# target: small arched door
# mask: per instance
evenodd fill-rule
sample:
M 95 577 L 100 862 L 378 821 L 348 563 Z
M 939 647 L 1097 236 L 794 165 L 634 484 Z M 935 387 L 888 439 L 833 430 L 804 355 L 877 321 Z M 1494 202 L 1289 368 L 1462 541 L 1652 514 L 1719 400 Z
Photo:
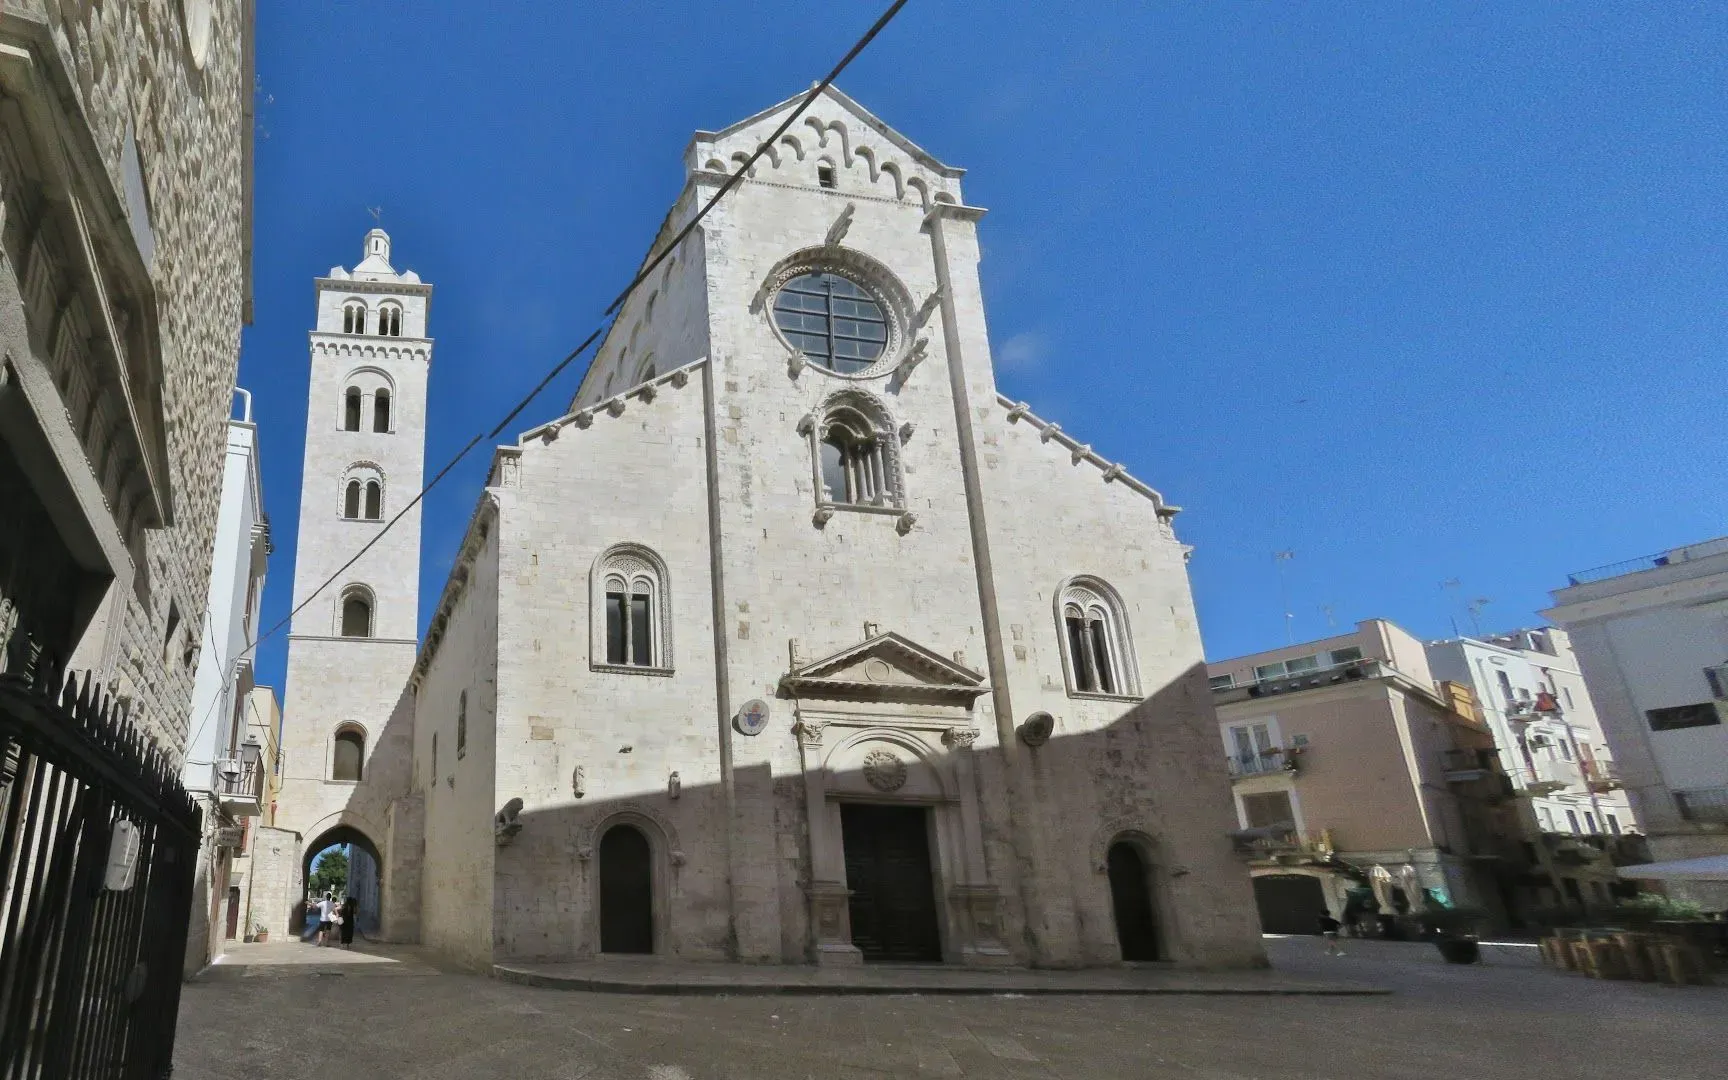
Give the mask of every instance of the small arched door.
M 1107 867 L 1120 949 L 1123 961 L 1150 961 L 1159 959 L 1158 935 L 1151 894 L 1149 870 L 1139 850 L 1129 842 L 1119 841 L 1110 847 L 1107 859 Z
M 652 953 L 654 944 L 651 853 L 648 841 L 640 829 L 628 824 L 612 826 L 603 836 L 600 845 L 600 946 L 603 953 Z

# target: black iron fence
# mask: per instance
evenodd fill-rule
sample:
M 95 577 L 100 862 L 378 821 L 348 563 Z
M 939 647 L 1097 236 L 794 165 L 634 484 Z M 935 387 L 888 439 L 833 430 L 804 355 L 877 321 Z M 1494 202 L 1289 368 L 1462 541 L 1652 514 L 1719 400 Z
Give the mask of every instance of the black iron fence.
M 184 790 L 172 763 L 140 735 L 118 708 L 91 685 L 35 665 L 27 674 L 0 674 L 0 897 L 0 1080 L 80 1078 L 158 1078 L 170 1075 L 201 814 Z

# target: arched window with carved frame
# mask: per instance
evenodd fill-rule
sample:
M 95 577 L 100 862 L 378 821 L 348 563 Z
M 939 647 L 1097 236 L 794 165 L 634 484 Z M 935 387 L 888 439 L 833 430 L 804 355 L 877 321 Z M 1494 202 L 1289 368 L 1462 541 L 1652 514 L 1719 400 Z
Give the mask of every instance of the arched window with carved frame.
M 1139 698 L 1139 680 L 1124 605 L 1115 590 L 1101 579 L 1082 575 L 1065 581 L 1057 593 L 1057 628 L 1067 686 L 1071 694 Z
M 803 430 L 810 439 L 815 487 L 819 506 L 838 508 L 900 510 L 905 504 L 899 437 L 884 407 L 862 391 L 844 391 L 830 398 L 821 411 L 808 418 Z
M 401 336 L 402 310 L 401 305 L 387 301 L 379 306 L 376 332 L 380 336 Z
M 344 402 L 342 427 L 344 431 L 359 432 L 361 425 L 362 402 L 363 396 L 361 390 L 355 386 L 351 386 L 344 392 Z
M 662 674 L 670 672 L 673 665 L 671 618 L 667 569 L 657 554 L 643 545 L 626 543 L 609 548 L 595 562 L 592 579 L 591 626 L 591 666 L 604 670 Z
M 391 406 L 392 402 L 389 390 L 385 388 L 380 388 L 374 392 L 373 427 L 373 433 L 389 433 L 392 429 Z

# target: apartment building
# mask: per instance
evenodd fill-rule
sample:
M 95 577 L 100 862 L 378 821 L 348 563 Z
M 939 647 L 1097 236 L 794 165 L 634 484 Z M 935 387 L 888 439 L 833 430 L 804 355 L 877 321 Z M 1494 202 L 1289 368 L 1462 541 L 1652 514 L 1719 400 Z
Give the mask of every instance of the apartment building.
M 1515 913 L 1551 907 L 1606 905 L 1614 900 L 1618 864 L 1640 861 L 1644 856 L 1636 817 L 1566 632 L 1554 626 L 1430 642 L 1426 649 L 1434 677 L 1470 686 L 1492 732 L 1501 768 L 1519 802 L 1517 816 L 1531 862 L 1541 869 L 1529 874 L 1503 874 L 1503 899 Z
M 1651 859 L 1662 862 L 1728 854 L 1728 635 L 1728 536 L 1569 575 L 1568 586 L 1552 591 L 1554 607 L 1542 613 L 1568 632 L 1621 780 L 1647 836 Z M 1694 900 L 1711 909 L 1728 908 L 1728 882 L 1671 882 L 1666 887 L 1670 894 Z
M 1313 933 L 1322 907 L 1341 917 L 1351 889 L 1371 888 L 1384 907 L 1406 910 L 1431 902 L 1477 904 L 1497 910 L 1500 896 L 1491 863 L 1521 861 L 1516 822 L 1508 811 L 1504 777 L 1495 759 L 1493 738 L 1468 687 L 1434 678 L 1423 642 L 1388 621 L 1371 618 L 1350 633 L 1209 664 L 1223 763 L 1230 773 L 1238 820 L 1237 849 L 1248 862 L 1263 926 L 1269 932 Z

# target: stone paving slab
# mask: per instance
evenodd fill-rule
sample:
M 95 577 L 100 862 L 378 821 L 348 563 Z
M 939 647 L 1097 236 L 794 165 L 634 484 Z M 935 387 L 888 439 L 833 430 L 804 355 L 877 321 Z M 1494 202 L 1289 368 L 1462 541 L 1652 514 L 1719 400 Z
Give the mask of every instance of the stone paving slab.
M 1382 986 L 1295 978 L 1275 971 L 1200 971 L 1146 967 L 1077 971 L 960 968 L 934 965 L 870 965 L 845 968 L 618 960 L 565 964 L 498 964 L 491 970 L 495 978 L 532 987 L 602 993 L 692 995 L 880 995 L 913 994 L 966 995 L 1092 995 L 1363 996 L 1391 993 Z

